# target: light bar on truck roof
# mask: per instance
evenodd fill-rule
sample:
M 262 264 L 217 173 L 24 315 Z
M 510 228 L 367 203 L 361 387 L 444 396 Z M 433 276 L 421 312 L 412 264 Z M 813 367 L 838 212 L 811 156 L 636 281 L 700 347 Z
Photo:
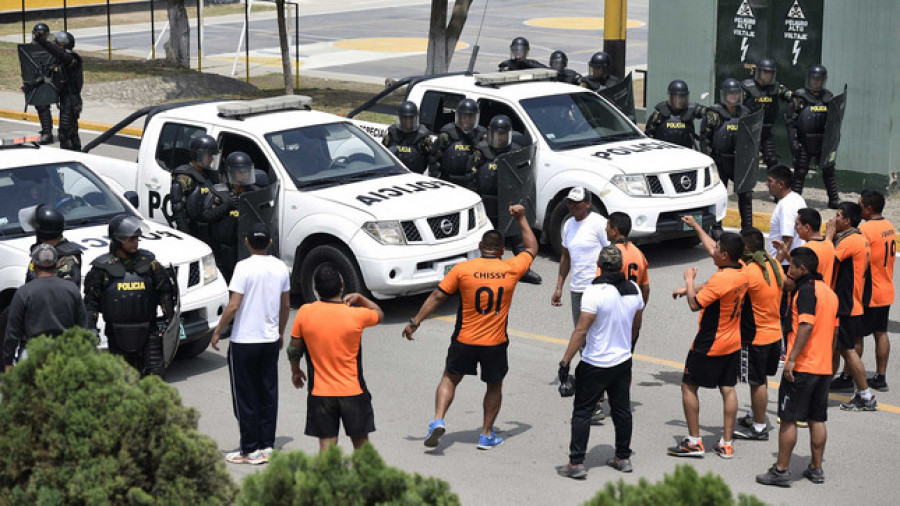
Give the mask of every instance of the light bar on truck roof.
M 0 146 L 9 146 L 34 143 L 38 143 L 41 137 L 40 134 L 33 134 L 17 132 L 11 132 L 9 133 L 5 133 L 0 139 Z
M 308 96 L 296 95 L 286 95 L 284 96 L 272 97 L 260 99 L 244 101 L 224 103 L 217 106 L 219 116 L 229 118 L 235 118 L 267 112 L 297 109 L 302 109 L 308 107 L 312 102 L 312 98 Z
M 498 85 L 532 81 L 556 79 L 558 72 L 552 69 L 546 69 L 536 68 L 534 69 L 529 69 L 510 71 L 479 74 L 474 75 L 476 84 L 481 85 Z

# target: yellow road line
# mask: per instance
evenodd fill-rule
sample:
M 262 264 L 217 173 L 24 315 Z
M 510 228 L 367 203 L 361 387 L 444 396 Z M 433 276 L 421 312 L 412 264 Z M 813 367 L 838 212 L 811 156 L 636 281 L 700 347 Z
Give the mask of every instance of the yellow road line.
M 603 30 L 605 21 L 603 17 L 551 17 L 549 18 L 537 18 L 526 20 L 524 25 L 546 28 L 577 30 Z M 626 28 L 637 28 L 642 26 L 646 23 L 628 18 Z
M 0 109 L 0 118 L 3 118 L 40 123 L 36 113 L 13 111 Z M 96 122 L 83 120 L 79 120 L 79 127 L 82 129 L 102 132 L 108 130 L 112 125 Z M 143 132 L 141 128 L 129 127 L 125 127 L 119 133 L 123 135 L 128 135 L 137 137 L 141 137 Z M 54 118 L 54 124 L 58 124 L 58 118 Z
M 556 344 L 567 345 L 569 341 L 566 339 L 561 339 L 530 332 L 508 329 L 508 335 Z M 642 362 L 646 362 L 664 366 L 674 369 L 683 370 L 684 366 L 683 362 L 674 361 L 641 354 L 633 354 L 634 359 Z M 900 407 L 881 403 L 878 403 L 878 410 L 898 414 L 900 414 Z M 831 393 L 828 397 L 833 400 L 844 402 L 850 401 L 850 396 Z M 435 316 L 434 319 L 456 324 L 456 318 L 451 316 Z M 777 390 L 781 384 L 774 381 L 768 381 L 768 387 Z

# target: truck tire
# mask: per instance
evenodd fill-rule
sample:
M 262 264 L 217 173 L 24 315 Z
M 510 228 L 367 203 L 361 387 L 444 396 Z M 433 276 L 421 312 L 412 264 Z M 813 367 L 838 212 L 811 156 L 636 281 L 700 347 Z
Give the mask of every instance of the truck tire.
M 363 282 L 362 276 L 352 255 L 341 246 L 330 244 L 313 247 L 305 257 L 300 265 L 299 274 L 296 280 L 298 284 L 299 292 L 304 302 L 314 302 L 318 299 L 313 287 L 315 272 L 323 266 L 329 265 L 337 270 L 343 281 L 345 294 L 357 292 L 369 297 L 370 295 Z
M 548 240 L 558 258 L 561 256 L 563 248 L 562 243 L 562 233 L 563 225 L 570 216 L 565 199 L 562 199 L 553 209 L 550 215 L 546 232 L 548 235 Z M 602 203 L 599 206 L 594 196 L 591 206 L 591 211 L 596 212 L 605 217 L 608 215 Z
M 208 335 L 197 340 L 187 343 L 179 343 L 176 353 L 176 359 L 185 359 L 192 358 L 200 354 L 206 350 L 211 340 L 212 333 L 209 333 Z

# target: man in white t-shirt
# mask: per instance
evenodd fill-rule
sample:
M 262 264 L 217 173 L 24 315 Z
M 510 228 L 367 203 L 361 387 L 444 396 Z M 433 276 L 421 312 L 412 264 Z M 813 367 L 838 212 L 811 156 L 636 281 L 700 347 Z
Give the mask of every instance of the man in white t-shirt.
M 632 417 L 631 413 L 630 390 L 632 371 L 632 328 L 636 314 L 645 306 L 638 285 L 628 280 L 622 272 L 622 253 L 616 246 L 607 246 L 601 251 L 596 265 L 601 269 L 601 274 L 585 289 L 581 302 L 579 319 L 559 366 L 560 381 L 568 378 L 570 363 L 580 348 L 584 346 L 581 359 L 575 371 L 575 395 L 571 426 L 570 457 L 569 464 L 557 467 L 558 474 L 577 479 L 584 479 L 587 473 L 584 463 L 594 408 L 604 392 L 608 392 L 615 432 L 615 456 L 606 464 L 622 472 L 632 472 L 631 455 Z
M 790 169 L 784 165 L 778 164 L 768 169 L 766 184 L 768 188 L 769 193 L 778 200 L 770 221 L 770 228 L 766 245 L 767 253 L 780 261 L 786 275 L 790 263 L 781 252 L 781 248 L 776 248 L 773 242 L 778 240 L 782 243 L 785 250 L 790 251 L 803 245 L 805 241 L 799 236 L 795 226 L 799 210 L 807 207 L 803 197 L 791 189 L 793 175 Z M 783 339 L 782 359 L 787 347 L 787 338 L 792 325 L 790 309 L 790 292 L 784 289 L 780 309 Z
M 239 424 L 240 434 L 240 450 L 226 454 L 226 461 L 237 464 L 262 464 L 268 462 L 274 444 L 278 402 L 278 379 L 277 370 L 278 354 L 283 345 L 283 335 L 288 320 L 290 283 L 288 269 L 281 260 L 266 253 L 273 242 L 265 225 L 257 224 L 249 229 L 244 243 L 252 255 L 236 264 L 229 287 L 231 293 L 229 302 L 212 337 L 211 345 L 216 351 L 223 331 L 234 319 L 227 357 L 230 375 L 234 412 Z
M 562 234 L 562 252 L 559 264 L 557 285 L 551 299 L 552 306 L 562 306 L 561 296 L 566 277 L 571 273 L 570 287 L 573 325 L 579 321 L 582 293 L 596 276 L 596 263 L 600 250 L 609 244 L 606 234 L 607 220 L 599 214 L 591 211 L 591 194 L 586 188 L 578 186 L 571 189 L 566 198 L 566 202 L 571 216 L 564 224 Z

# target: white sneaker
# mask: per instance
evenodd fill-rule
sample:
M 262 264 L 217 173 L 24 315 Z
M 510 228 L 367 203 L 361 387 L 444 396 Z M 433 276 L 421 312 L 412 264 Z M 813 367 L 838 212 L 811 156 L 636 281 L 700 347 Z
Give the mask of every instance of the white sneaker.
M 266 463 L 269 460 L 258 450 L 248 454 L 244 454 L 239 451 L 228 453 L 225 458 L 227 462 L 235 464 L 246 464 L 257 465 Z
M 274 451 L 275 450 L 271 447 L 267 447 L 269 448 L 264 448 L 258 451 L 267 461 L 272 458 L 271 457 Z

